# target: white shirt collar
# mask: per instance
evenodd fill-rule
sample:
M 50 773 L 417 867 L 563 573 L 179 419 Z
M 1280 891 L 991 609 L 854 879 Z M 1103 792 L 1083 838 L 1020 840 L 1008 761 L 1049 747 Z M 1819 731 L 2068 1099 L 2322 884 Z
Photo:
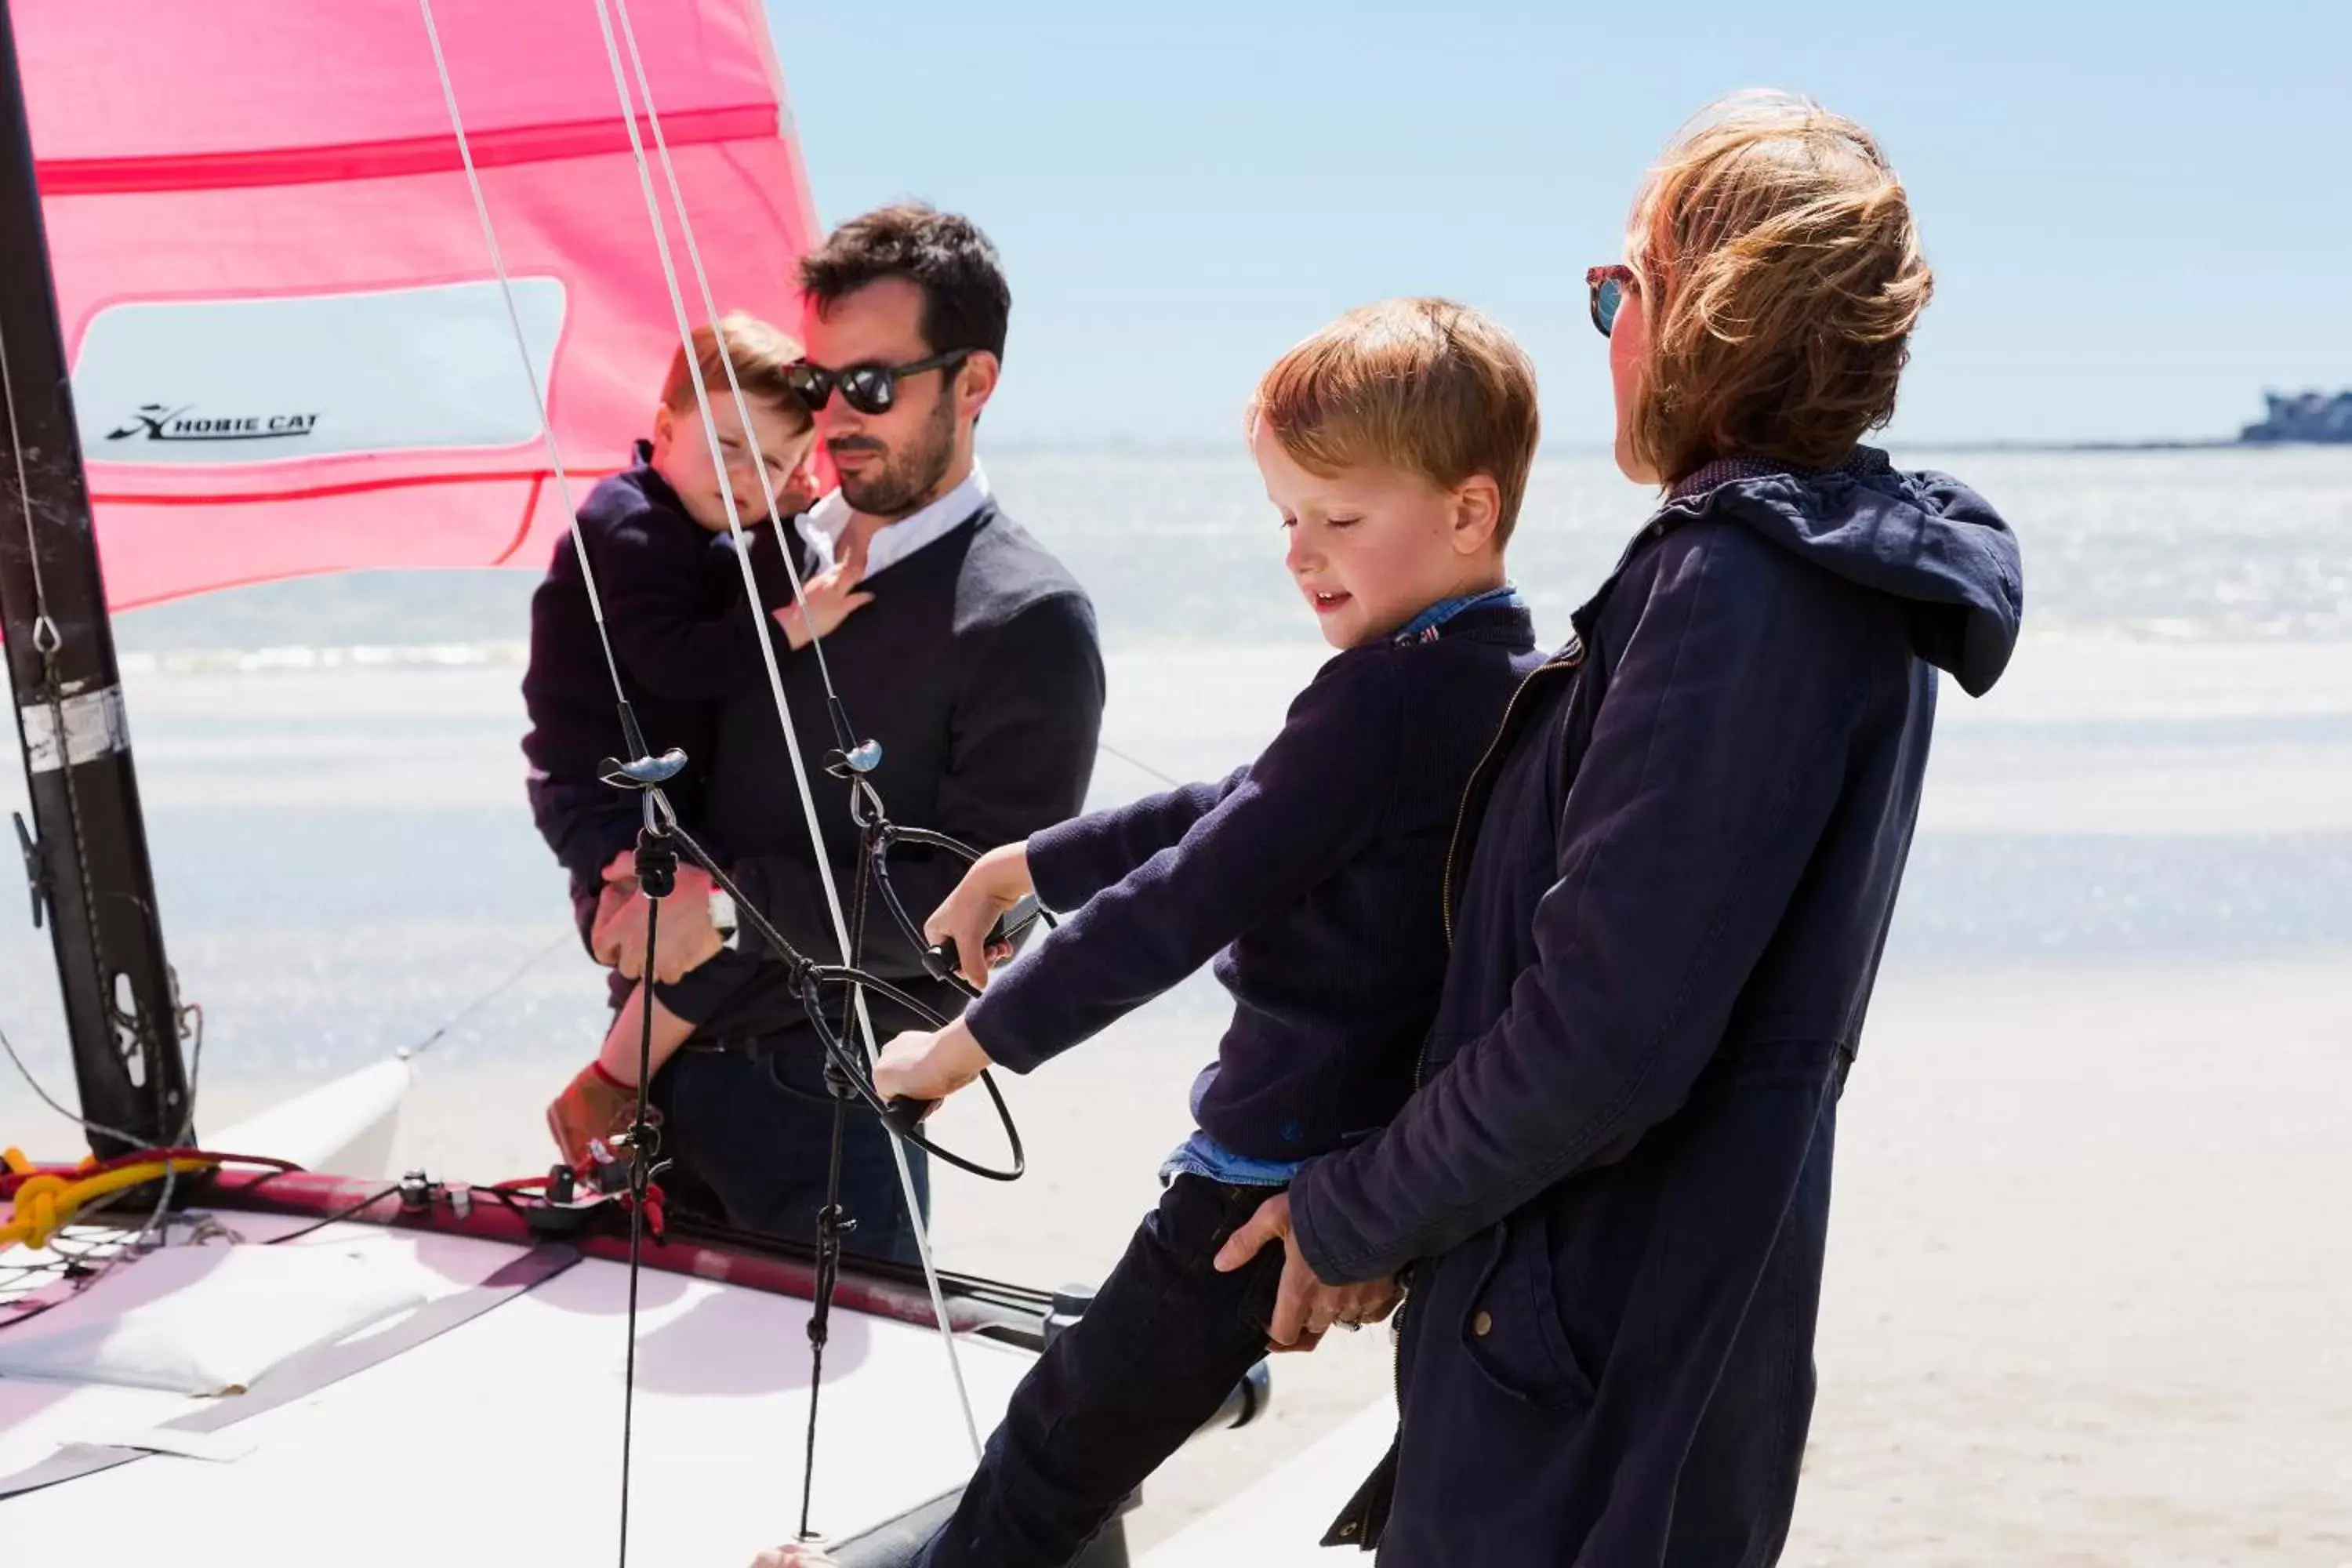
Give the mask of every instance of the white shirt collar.
M 991 496 L 990 485 L 976 457 L 968 476 L 950 491 L 911 514 L 877 529 L 868 548 L 865 574 L 869 578 L 948 533 L 972 516 Z M 839 489 L 826 495 L 795 521 L 800 534 L 820 562 L 819 570 L 828 569 L 836 561 L 836 547 L 852 512 Z

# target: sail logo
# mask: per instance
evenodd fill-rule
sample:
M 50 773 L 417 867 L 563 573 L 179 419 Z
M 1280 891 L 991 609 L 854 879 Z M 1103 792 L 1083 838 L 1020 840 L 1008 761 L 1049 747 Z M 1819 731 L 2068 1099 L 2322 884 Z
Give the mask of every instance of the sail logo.
M 150 402 L 140 406 L 128 422 L 108 433 L 108 441 L 118 441 L 142 437 L 151 441 L 195 442 L 278 440 L 305 437 L 314 433 L 320 416 L 317 412 L 245 416 L 215 416 L 195 414 L 194 404 L 175 407 Z
M 565 285 L 552 277 L 512 277 L 512 312 L 497 279 L 346 293 L 118 301 L 97 311 L 83 330 L 71 374 L 74 403 L 86 412 L 85 457 L 93 462 L 163 469 L 263 468 L 350 457 L 531 450 L 543 439 L 535 387 L 549 388 L 550 402 L 564 402 L 554 363 L 567 312 Z M 528 371 L 517 353 L 516 321 L 530 352 Z

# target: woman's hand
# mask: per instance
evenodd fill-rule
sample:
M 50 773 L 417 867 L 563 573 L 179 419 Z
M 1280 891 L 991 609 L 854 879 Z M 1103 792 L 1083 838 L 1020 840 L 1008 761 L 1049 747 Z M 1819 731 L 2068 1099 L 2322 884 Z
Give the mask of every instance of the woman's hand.
M 1295 1237 L 1287 1193 L 1279 1193 L 1265 1200 L 1249 1220 L 1224 1243 L 1213 1262 L 1219 1272 L 1231 1272 L 1244 1267 L 1272 1241 L 1282 1244 L 1286 1254 L 1268 1335 L 1276 1350 L 1311 1350 L 1331 1326 L 1353 1329 L 1386 1319 L 1402 1298 L 1392 1277 L 1340 1287 L 1321 1282 L 1304 1259 Z
M 990 947 L 986 938 L 1002 914 L 1034 889 L 1023 840 L 990 850 L 973 863 L 956 888 L 924 923 L 924 936 L 933 945 L 953 941 L 959 973 L 975 987 L 985 987 L 990 967 L 1012 956 L 1009 943 Z
M 831 635 L 853 612 L 872 601 L 872 594 L 856 591 L 867 560 L 867 542 L 853 535 L 844 557 L 831 569 L 807 579 L 795 601 L 772 612 L 793 650 L 803 649 L 816 637 Z
M 908 1031 L 895 1037 L 881 1051 L 875 1072 L 875 1088 L 883 1100 L 939 1101 L 972 1082 L 992 1061 L 961 1018 L 937 1032 Z

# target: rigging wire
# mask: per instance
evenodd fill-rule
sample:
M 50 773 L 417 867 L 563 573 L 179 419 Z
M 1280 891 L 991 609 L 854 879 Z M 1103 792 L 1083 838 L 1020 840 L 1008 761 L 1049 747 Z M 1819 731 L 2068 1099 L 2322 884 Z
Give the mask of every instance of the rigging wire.
M 846 963 L 855 963 L 853 941 L 823 837 L 821 823 L 763 614 L 731 486 L 719 487 L 747 592 L 747 611 L 754 616 L 772 696 L 784 735 L 835 938 Z M 608 0 L 593 0 L 682 346 L 691 353 L 691 331 L 614 34 Z M 893 1137 L 891 1151 L 975 1464 L 982 1455 L 982 1443 L 904 1142 Z M 707 314 L 717 318 L 707 273 L 691 236 L 691 226 L 627 16 L 626 0 L 617 0 L 647 120 L 672 195 L 690 263 Z M 766 463 L 752 436 L 749 413 L 730 353 L 721 341 L 719 355 L 761 480 L 764 498 L 793 591 L 812 634 L 810 647 L 820 648 L 800 574 L 785 538 Z M 698 376 L 690 378 L 715 468 L 726 471 L 708 394 Z M 853 988 L 852 998 L 870 1070 L 879 1055 L 863 989 Z M 830 713 L 845 752 L 853 748 L 841 703 L 819 653 Z
M 5 337 L 0 337 L 0 400 L 5 402 L 27 552 L 34 585 L 37 614 L 33 646 L 46 659 L 60 647 L 59 633 L 50 615 L 18 424 Z M 64 740 L 60 728 L 59 743 Z
M 56 659 L 64 644 L 48 603 L 6 342 L 0 334 L 0 403 L 4 403 L 27 555 L 34 582 L 36 615 L 31 643 L 42 664 L 41 698 L 46 703 L 68 823 L 68 836 L 84 890 L 93 886 L 79 789 L 76 781 L 64 687 Z M 83 918 L 89 955 L 101 975 L 113 971 L 106 957 L 105 933 L 96 901 L 84 899 Z M 108 993 L 101 1002 L 118 1027 L 127 1027 L 144 1055 L 154 1043 L 142 1027 L 135 996 L 126 1015 Z M 194 1117 L 195 1097 L 193 1080 L 185 1088 L 184 1123 L 175 1142 L 184 1142 Z M 175 1019 L 184 1019 L 187 1010 L 180 1006 L 176 976 L 167 970 L 165 978 Z M 152 906 L 141 906 L 151 925 L 156 919 Z M 167 1174 L 164 1191 L 167 1205 L 172 1185 Z M 145 1139 L 125 1140 L 134 1148 Z M 53 919 L 57 913 L 55 900 L 49 900 Z M 20 730 L 26 726 L 26 716 L 19 712 Z M 45 890 L 36 887 L 37 900 Z M 183 1021 L 178 1033 L 188 1032 Z
M 600 637 L 626 730 L 635 731 L 602 612 L 594 598 L 593 574 L 544 400 L 514 302 L 512 286 L 499 254 L 480 180 L 464 135 L 462 117 L 433 16 L 431 0 L 419 0 L 445 100 L 460 149 L 461 162 L 499 279 L 510 326 L 531 387 L 542 433 L 595 612 Z M 622 111 L 682 346 L 690 355 L 692 336 L 628 88 L 614 38 L 611 14 L 604 0 L 596 0 L 597 16 Z M 783 691 L 774 648 L 761 624 L 760 641 L 771 691 L 785 737 L 808 828 L 816 851 L 814 857 L 837 939 L 846 958 L 852 947 L 824 841 L 813 792 Z M 982 1451 L 977 1426 L 954 1345 L 951 1326 L 923 1224 L 920 1206 L 903 1145 L 894 1137 L 890 1146 L 907 1202 L 935 1312 L 975 1461 Z M 747 410 L 743 416 L 768 510 L 779 531 L 779 545 L 804 617 L 807 614 L 805 591 L 789 551 L 782 548 L 782 521 L 764 458 L 751 438 Z M 731 487 L 721 485 L 720 495 L 746 584 L 749 611 L 757 618 L 762 612 Z M 723 474 L 726 468 L 708 395 L 698 376 L 690 380 L 715 468 Z M 869 1068 L 878 1054 L 862 994 L 853 988 L 853 1000 L 863 1029 Z M 829 671 L 825 672 L 832 714 L 847 750 L 849 744 L 837 695 L 832 693 Z M 721 359 L 740 410 L 742 406 L 740 383 L 722 342 Z M 625 1563 L 627 1487 L 625 1431 L 622 1556 Z M 709 300 L 708 279 L 698 256 L 689 252 L 706 304 Z M 677 191 L 675 171 L 664 142 L 660 153 L 674 195 Z M 630 1352 L 633 1362 L 635 1332 L 633 1294 L 629 1330 Z M 682 198 L 677 205 L 681 228 L 691 234 Z M 634 750 L 643 752 L 639 735 L 628 735 Z M 641 56 L 636 63 L 640 80 L 645 79 Z M 649 121 L 653 110 L 648 91 L 646 105 Z
M 615 693 L 625 703 L 625 694 L 570 486 L 527 337 L 522 327 L 511 283 L 493 226 L 436 23 L 431 0 L 419 0 L 424 24 L 466 177 L 513 335 L 526 382 L 530 390 L 545 450 L 581 568 L 596 631 Z
M 278 1246 L 308 1236 L 334 1225 L 352 1218 L 377 1204 L 399 1195 L 402 1190 L 401 1184 L 394 1183 L 356 1202 L 346 1205 L 299 1228 L 269 1238 L 264 1245 Z
M 1178 779 L 1159 768 L 1117 747 L 1097 740 L 1097 751 L 1127 763 L 1151 777 L 1173 788 L 1182 788 L 1185 781 Z
M 523 962 L 495 985 L 475 997 L 415 1045 L 401 1047 L 396 1053 L 397 1059 L 406 1060 L 419 1056 L 464 1023 L 475 1014 L 508 992 L 541 963 L 576 938 L 568 929 L 555 937 Z
M 139 1252 L 157 1228 L 166 1226 L 178 1180 L 176 1164 L 166 1160 L 156 1205 L 138 1228 L 81 1280 L 76 1291 L 85 1290 L 126 1259 Z M 147 1142 L 93 1121 L 67 1108 L 48 1093 L 29 1068 L 5 1031 L 0 1031 L 0 1047 L 38 1100 L 85 1131 L 105 1134 L 137 1149 Z M 168 1146 L 185 1146 L 192 1142 L 205 1037 L 203 1008 L 193 1005 L 183 1011 L 194 1020 L 184 1115 L 176 1135 L 166 1141 Z
M 557 442 L 487 204 L 487 199 L 464 129 L 463 118 L 435 20 L 431 0 L 419 0 L 420 10 L 471 197 L 498 280 L 526 378 L 530 384 L 547 455 L 555 478 L 630 752 L 640 754 L 646 750 L 623 682 L 595 584 L 594 573 Z M 626 1568 L 630 1450 L 637 1310 L 638 1241 L 643 1223 L 643 1205 L 633 1205 L 627 1321 L 627 1386 L 625 1395 L 619 1562 Z M 646 1086 L 641 1079 L 638 1089 L 637 1127 L 644 1128 Z M 642 1171 L 644 1154 L 642 1149 L 634 1153 L 633 1183 Z M 656 900 L 649 900 L 648 955 L 650 952 Z M 636 132 L 631 119 L 630 132 L 634 143 Z

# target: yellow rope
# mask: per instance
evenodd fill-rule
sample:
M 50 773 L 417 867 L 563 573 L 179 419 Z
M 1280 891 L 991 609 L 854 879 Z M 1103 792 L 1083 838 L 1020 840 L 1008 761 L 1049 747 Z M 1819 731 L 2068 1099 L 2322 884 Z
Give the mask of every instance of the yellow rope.
M 147 1162 L 89 1176 L 70 1177 L 45 1172 L 27 1176 L 15 1193 L 13 1218 L 0 1227 L 0 1247 L 20 1242 L 34 1248 L 43 1247 L 58 1231 L 73 1222 L 82 1209 L 97 1200 L 173 1174 L 186 1174 L 215 1168 L 216 1161 L 196 1159 Z M 10 1148 L 0 1158 L 12 1171 L 22 1172 L 27 1165 L 20 1152 Z

